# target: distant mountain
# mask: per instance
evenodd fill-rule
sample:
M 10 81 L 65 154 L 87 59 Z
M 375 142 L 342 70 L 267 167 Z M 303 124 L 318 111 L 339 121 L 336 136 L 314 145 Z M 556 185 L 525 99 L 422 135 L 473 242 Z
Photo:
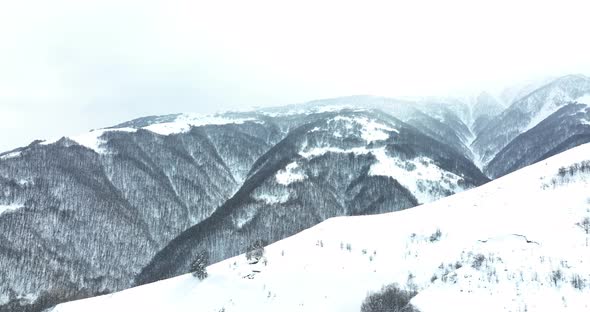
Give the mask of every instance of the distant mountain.
M 585 104 L 581 104 L 572 103 L 564 106 L 531 129 L 518 136 L 497 154 L 484 170 L 491 177 L 495 178 L 509 173 L 558 153 L 564 151 L 564 145 L 570 148 L 583 143 L 590 142 L 590 107 Z M 556 152 L 552 151 L 557 148 Z
M 482 92 L 475 100 L 472 109 L 472 118 L 473 122 L 471 127 L 472 131 L 475 136 L 479 135 L 492 119 L 497 116 L 505 109 L 492 95 L 487 92 Z
M 343 111 L 336 113 L 323 113 L 321 118 L 291 131 L 289 135 L 258 160 L 241 189 L 209 218 L 187 230 L 162 250 L 137 278 L 139 285 L 187 272 L 194 256 L 203 249 L 208 251 L 212 261 L 219 261 L 241 253 L 259 239 L 270 243 L 299 232 L 330 217 L 339 216 L 372 214 L 400 210 L 438 199 L 487 182 L 487 178 L 466 158 L 452 149 L 399 120 L 379 112 L 350 112 Z
M 541 87 L 550 83 L 558 78 L 558 77 L 553 76 L 538 78 L 520 82 L 515 83 L 503 89 L 498 95 L 498 99 L 502 102 L 504 106 L 509 106 L 516 101 L 526 96 L 535 90 Z
M 379 292 L 384 285 L 395 284 L 401 290 L 418 292 L 409 302 L 422 312 L 473 311 L 554 311 L 577 312 L 590 310 L 588 251 L 587 221 L 590 217 L 587 191 L 590 187 L 590 144 L 578 147 L 474 189 L 419 207 L 399 212 L 370 216 L 333 218 L 298 234 L 267 246 L 261 261 L 248 261 L 243 254 L 212 265 L 207 268 L 209 276 L 202 281 L 189 274 L 109 295 L 59 305 L 53 312 L 102 311 L 123 312 L 131 309 L 145 312 L 168 311 L 184 312 L 197 311 L 299 311 L 358 312 L 369 294 Z
M 473 136 L 466 121 L 470 115 L 470 110 L 467 104 L 455 99 L 427 97 L 421 98 L 392 98 L 361 95 L 311 101 L 303 104 L 261 109 L 260 112 L 273 116 L 281 116 L 299 114 L 306 114 L 338 111 L 344 109 L 355 111 L 370 110 L 380 110 L 416 128 L 434 138 L 449 145 L 466 157 L 472 159 L 472 154 L 468 146 Z
M 559 78 L 516 101 L 509 107 L 499 115 L 488 122 L 472 144 L 472 150 L 478 156 L 479 162 L 485 166 L 506 146 L 516 137 L 532 128 L 563 106 L 584 96 L 590 94 L 590 78 L 582 75 L 570 75 Z

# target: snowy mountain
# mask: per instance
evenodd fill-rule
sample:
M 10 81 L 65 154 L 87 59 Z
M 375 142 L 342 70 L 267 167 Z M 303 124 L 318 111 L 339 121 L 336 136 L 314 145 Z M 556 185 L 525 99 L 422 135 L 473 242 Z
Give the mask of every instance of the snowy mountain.
M 413 127 L 384 113 L 362 106 L 352 110 L 340 110 L 341 105 L 322 112 L 293 112 L 289 108 L 273 112 L 237 112 L 205 116 L 189 114 L 144 117 L 112 127 L 52 140 L 42 141 L 0 155 L 0 225 L 2 241 L 0 251 L 0 311 L 39 311 L 56 303 L 128 288 L 154 257 L 192 226 L 207 227 L 208 223 L 231 210 L 229 217 L 219 218 L 229 227 L 214 225 L 211 235 L 216 238 L 228 229 L 243 240 L 219 249 L 215 256 L 220 260 L 243 251 L 241 243 L 250 241 L 255 232 L 267 231 L 270 242 L 286 237 L 333 216 L 378 213 L 412 207 L 487 182 L 487 178 L 463 155 L 468 151 L 454 130 L 433 117 L 425 116 L 417 125 L 429 125 L 429 129 Z M 388 169 L 388 174 L 374 174 L 375 168 Z M 264 230 L 270 222 L 277 228 L 274 232 Z M 417 112 L 415 108 L 406 108 L 399 111 Z M 298 181 L 300 174 L 310 179 Z M 283 215 L 294 209 L 287 219 Z
M 143 129 L 124 128 L 95 131 L 50 142 L 36 143 L 0 157 L 0 207 L 11 207 L 0 214 L 0 311 L 28 311 L 31 304 L 36 304 L 29 310 L 37 311 L 44 306 L 73 298 L 127 288 L 135 276 L 159 250 L 184 230 L 205 219 L 239 188 L 253 163 L 283 137 L 276 123 L 245 122 L 223 125 L 207 125 L 168 135 L 163 135 Z
M 539 88 L 550 83 L 559 77 L 553 76 L 548 76 L 546 77 L 540 77 L 514 83 L 501 90 L 498 95 L 498 99 L 505 105 L 503 106 L 508 106 L 518 100 L 526 96 L 534 91 Z
M 479 95 L 478 95 L 473 104 L 472 111 L 472 117 L 473 122 L 471 127 L 472 131 L 475 136 L 479 135 L 482 131 L 494 117 L 498 116 L 505 108 L 490 94 L 486 92 L 483 92 Z
M 468 146 L 474 136 L 469 129 L 470 109 L 467 104 L 456 99 L 448 98 L 425 97 L 401 98 L 392 98 L 362 95 L 352 96 L 311 101 L 306 103 L 281 107 L 260 109 L 259 112 L 272 116 L 277 116 L 331 112 L 347 109 L 354 111 L 371 110 L 380 110 L 416 128 L 430 136 L 453 147 L 466 157 L 472 159 L 472 153 Z
M 400 210 L 438 199 L 487 182 L 487 178 L 468 160 L 452 149 L 432 139 L 400 121 L 378 112 L 350 112 L 343 111 L 336 113 L 324 113 L 320 119 L 291 131 L 289 135 L 255 163 L 241 189 L 209 218 L 184 232 L 159 253 L 137 278 L 137 282 L 142 284 L 188 272 L 191 258 L 200 251 L 207 250 L 213 261 L 219 261 L 241 253 L 258 240 L 273 242 L 301 231 L 330 217 L 338 216 L 372 214 Z
M 27 146 L 0 154 L 0 280 L 0 311 L 41 311 L 60 302 L 116 291 L 187 272 L 193 256 L 203 251 L 209 251 L 211 261 L 220 261 L 234 256 L 261 242 L 271 243 L 305 230 L 331 217 L 376 214 L 401 210 L 430 202 L 489 182 L 482 170 L 492 177 L 500 176 L 590 141 L 588 131 L 588 109 L 590 84 L 588 78 L 578 75 L 562 77 L 534 91 L 504 110 L 492 96 L 483 92 L 475 101 L 433 97 L 396 99 L 372 96 L 353 96 L 313 101 L 296 105 L 211 115 L 181 114 L 142 117 L 115 126 L 66 137 L 34 142 Z
M 564 106 L 531 129 L 518 136 L 503 149 L 494 158 L 484 170 L 491 177 L 498 177 L 561 152 L 569 148 L 585 143 L 590 142 L 590 107 L 585 104 L 580 104 L 572 103 Z
M 262 261 L 248 261 L 243 254 L 209 266 L 209 277 L 201 281 L 189 274 L 104 296 L 59 305 L 52 312 L 89 311 L 254 311 L 358 311 L 368 292 L 377 291 L 384 285 L 395 283 L 401 288 L 418 291 L 411 303 L 422 312 L 467 311 L 590 311 L 590 246 L 590 198 L 587 191 L 590 187 L 590 144 L 585 144 L 510 174 L 477 188 L 408 210 L 380 215 L 333 218 L 291 237 L 267 246 Z
M 488 122 L 486 127 L 481 131 L 471 146 L 473 151 L 478 157 L 478 161 L 484 166 L 488 164 L 496 155 L 516 137 L 532 128 L 562 107 L 567 104 L 590 94 L 590 78 L 582 75 L 570 75 L 559 78 L 516 101 L 498 116 Z

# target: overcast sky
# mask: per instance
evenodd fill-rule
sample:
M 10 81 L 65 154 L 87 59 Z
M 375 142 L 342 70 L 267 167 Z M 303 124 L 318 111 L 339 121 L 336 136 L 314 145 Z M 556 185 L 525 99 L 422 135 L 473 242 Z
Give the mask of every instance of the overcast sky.
M 210 113 L 222 110 L 295 103 L 314 99 L 355 94 L 396 95 L 444 95 L 469 93 L 484 89 L 495 89 L 522 80 L 573 73 L 590 74 L 589 6 L 586 1 L 377 1 L 186 1 L 60 0 L 46 1 L 0 1 L 0 151 L 27 144 L 34 139 L 69 135 L 147 115 L 186 112 Z

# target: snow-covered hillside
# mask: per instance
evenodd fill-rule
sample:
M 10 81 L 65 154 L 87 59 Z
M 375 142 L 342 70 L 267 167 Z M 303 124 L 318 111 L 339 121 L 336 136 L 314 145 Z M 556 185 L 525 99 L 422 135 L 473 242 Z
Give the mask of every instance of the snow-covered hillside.
M 582 226 L 583 219 L 590 217 L 590 144 L 586 144 L 510 174 L 478 188 L 412 209 L 381 215 L 333 218 L 305 231 L 266 247 L 265 261 L 250 265 L 243 254 L 208 267 L 209 277 L 201 282 L 189 274 L 113 294 L 59 305 L 52 312 L 95 311 L 358 311 L 368 291 L 375 291 L 387 284 L 396 283 L 402 288 L 416 289 L 419 293 L 411 302 L 423 312 L 463 311 L 590 311 L 590 258 L 589 235 Z
M 193 127 L 212 125 L 242 124 L 248 121 L 257 121 L 253 118 L 237 118 L 233 117 L 229 114 L 205 115 L 193 114 L 179 114 L 172 116 L 165 116 L 169 118 L 154 117 L 148 121 L 140 118 L 145 124 L 138 123 L 137 120 L 128 122 L 114 127 L 102 129 L 91 130 L 87 132 L 67 137 L 69 139 L 100 154 L 108 152 L 103 146 L 105 143 L 104 134 L 110 132 L 135 132 L 139 129 L 147 130 L 160 135 L 168 135 L 188 132 Z M 60 140 L 60 138 L 54 138 L 42 142 L 43 145 L 53 144 Z M 12 153 L 1 157 L 9 158 L 17 156 L 21 153 Z

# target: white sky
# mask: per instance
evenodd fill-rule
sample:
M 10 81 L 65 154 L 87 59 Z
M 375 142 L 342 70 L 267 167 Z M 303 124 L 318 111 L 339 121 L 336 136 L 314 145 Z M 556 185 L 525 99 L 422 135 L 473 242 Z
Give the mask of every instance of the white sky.
M 27 144 L 34 139 L 73 134 L 146 115 L 182 112 L 211 112 L 257 106 L 289 104 L 320 98 L 358 94 L 395 95 L 446 95 L 470 93 L 484 89 L 495 90 L 519 81 L 572 73 L 590 74 L 590 6 L 588 1 L 455 1 L 251 1 L 159 1 L 87 0 L 19 1 L 0 0 L 0 151 Z

